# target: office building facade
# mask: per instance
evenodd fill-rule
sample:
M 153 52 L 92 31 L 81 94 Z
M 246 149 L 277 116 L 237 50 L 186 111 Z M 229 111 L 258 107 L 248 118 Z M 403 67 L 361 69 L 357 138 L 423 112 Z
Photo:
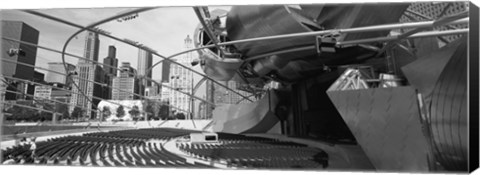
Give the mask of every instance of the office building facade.
M 153 60 L 153 56 L 151 52 L 142 48 L 139 48 L 138 53 L 137 72 L 140 77 L 146 77 L 150 79 L 152 79 L 152 70 L 151 70 L 147 72 L 147 68 L 148 69 L 152 66 Z M 147 87 L 151 87 L 152 86 L 152 82 L 148 80 L 144 79 L 141 80 L 142 90 Z M 141 94 L 145 95 L 144 93 Z
M 73 111 L 75 106 L 81 107 L 81 108 L 85 109 L 86 114 L 93 118 L 95 115 L 93 110 L 92 112 L 92 106 L 98 104 L 103 97 L 103 93 L 104 79 L 105 74 L 102 68 L 98 65 L 93 64 L 89 63 L 81 63 L 77 65 L 77 69 L 78 75 L 74 75 L 72 76 L 76 85 L 72 87 L 72 97 L 70 102 L 71 104 L 69 110 L 71 112 Z
M 105 72 L 105 83 L 108 85 L 103 88 L 104 98 L 107 99 L 112 99 L 112 91 L 111 86 L 112 88 L 113 79 L 118 76 L 117 75 L 118 69 L 117 71 L 118 64 L 118 60 L 116 57 L 116 48 L 113 46 L 109 46 L 108 51 L 108 55 L 103 61 L 103 68 Z
M 34 75 L 34 66 L 36 62 L 37 48 L 33 46 L 13 41 L 3 39 L 0 41 L 2 58 L 9 60 L 2 60 L 1 69 L 2 76 L 6 76 L 7 82 L 10 76 L 11 77 L 28 80 L 31 80 Z M 34 44 L 38 44 L 39 35 L 39 31 L 26 23 L 19 21 L 11 21 L 1 20 L 1 35 L 4 37 Z M 28 91 L 28 83 L 17 81 L 15 83 L 11 83 L 7 88 L 7 90 L 24 92 Z M 5 96 L 6 100 L 11 100 L 24 99 L 26 96 L 7 92 Z M 34 94 L 32 89 L 30 95 Z
M 70 78 L 67 78 L 68 75 L 74 71 L 76 67 L 74 65 L 67 63 L 65 65 L 61 62 L 52 62 L 48 63 L 48 69 L 52 71 L 48 71 L 45 78 L 45 81 L 49 83 L 53 83 L 65 85 L 68 87 L 70 83 Z M 67 70 L 65 68 L 66 66 Z
M 170 75 L 169 86 L 175 90 L 170 89 L 169 96 L 170 100 L 169 101 L 172 106 L 184 111 L 189 111 L 193 108 L 192 103 L 192 98 L 178 91 L 181 91 L 187 93 L 191 93 L 193 86 L 193 72 L 184 68 L 179 65 L 175 64 L 171 64 L 170 71 Z M 190 66 L 193 59 L 193 52 L 188 53 L 183 55 L 181 59 L 175 60 L 179 63 L 186 66 Z M 193 47 L 192 39 L 188 36 L 184 41 L 184 49 L 187 50 Z
M 88 58 L 88 60 L 98 61 L 99 51 L 100 40 L 99 39 L 99 34 L 97 33 L 91 32 L 87 32 L 87 34 L 85 40 L 85 44 L 84 57 L 87 58 Z M 80 62 L 88 63 L 92 63 L 92 62 L 85 60 L 84 60 Z
M 131 100 L 138 99 L 140 98 L 139 89 L 139 82 L 137 78 L 136 79 L 137 71 L 133 68 L 132 68 L 128 62 L 123 62 L 121 67 L 120 68 L 120 72 L 119 77 L 117 77 L 113 78 L 112 89 L 112 100 Z
M 104 64 L 103 68 L 106 74 L 111 75 L 114 77 L 116 77 L 118 72 L 116 68 L 118 67 L 118 60 L 116 57 L 116 47 L 114 46 L 109 46 L 108 50 L 108 54 L 106 58 L 103 59 L 103 64 Z M 109 66 L 104 66 L 107 65 Z
M 99 42 L 98 34 L 92 32 L 88 32 L 85 38 L 85 45 L 84 56 L 87 60 L 83 60 L 79 60 L 78 64 L 76 68 L 76 75 L 72 76 L 76 85 L 72 87 L 72 97 L 70 103 L 69 112 L 71 113 L 75 107 L 83 108 L 89 118 L 95 118 L 95 114 L 92 109 L 93 105 L 97 105 L 100 101 L 99 99 L 104 98 L 103 91 L 104 84 L 105 80 L 105 73 L 102 68 L 102 67 L 89 61 L 88 60 L 98 61 L 99 46 L 100 40 Z

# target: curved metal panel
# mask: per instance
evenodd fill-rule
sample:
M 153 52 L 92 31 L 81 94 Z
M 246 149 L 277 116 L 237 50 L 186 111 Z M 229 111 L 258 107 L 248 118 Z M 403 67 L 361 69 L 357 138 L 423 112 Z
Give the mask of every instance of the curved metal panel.
M 220 59 L 217 55 L 212 53 L 212 51 L 208 50 L 204 50 L 203 54 L 201 55 L 202 59 L 205 63 L 202 67 L 202 68 L 205 73 L 205 74 L 214 79 L 220 81 L 227 81 L 233 78 L 236 73 L 237 69 L 240 67 L 243 62 L 242 60 L 236 59 Z
M 229 39 L 233 41 L 237 40 L 260 37 L 277 35 L 313 31 L 303 24 L 305 23 L 311 23 L 305 18 L 298 18 L 292 15 L 293 11 L 288 10 L 288 7 L 282 6 L 234 6 L 227 15 L 226 27 Z M 315 41 L 314 37 L 298 37 L 294 38 L 276 40 L 273 44 L 271 41 L 258 41 L 245 43 L 235 44 L 236 48 L 240 50 L 247 57 L 284 49 L 308 45 L 313 45 Z M 314 54 L 315 50 L 311 53 Z M 318 26 L 314 26 L 316 27 L 321 28 Z
M 451 59 L 456 49 L 457 49 L 461 42 L 457 41 L 444 47 L 440 50 L 418 58 L 417 60 L 401 68 L 403 73 L 407 79 L 410 84 L 417 89 L 423 94 L 427 102 L 429 102 L 431 98 L 431 94 L 434 88 L 436 83 L 439 79 L 440 75 L 448 63 Z M 404 59 L 401 56 L 400 59 Z
M 431 130 L 434 143 L 434 150 L 436 159 L 440 162 L 443 167 L 448 170 L 461 171 L 468 171 L 468 134 L 467 111 L 467 43 L 466 37 L 459 40 L 461 43 L 455 51 L 451 59 L 448 63 L 435 84 L 432 94 L 430 114 L 431 122 Z
M 213 122 L 214 120 L 213 129 L 215 132 L 238 133 L 264 133 L 268 131 L 277 124 L 279 120 L 273 111 L 279 100 L 275 93 L 270 93 L 270 95 L 265 95 L 262 99 L 257 101 L 257 102 L 245 104 L 224 104 L 215 108 L 213 112 Z

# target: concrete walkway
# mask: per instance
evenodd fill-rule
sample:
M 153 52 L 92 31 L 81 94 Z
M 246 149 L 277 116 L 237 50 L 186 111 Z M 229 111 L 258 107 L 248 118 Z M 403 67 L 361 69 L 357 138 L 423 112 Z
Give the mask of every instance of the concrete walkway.
M 294 138 L 283 135 L 273 134 L 245 134 L 245 135 L 276 139 L 283 141 L 287 141 L 299 143 L 324 150 L 328 154 L 329 158 L 329 165 L 325 170 L 330 170 L 337 171 L 335 170 L 343 171 L 347 170 L 352 171 L 375 171 L 375 168 L 368 158 L 359 145 L 335 144 L 328 143 L 319 141 L 300 138 Z
M 282 135 L 270 134 L 247 134 L 245 135 L 276 139 L 283 141 L 288 141 L 307 145 L 311 147 L 318 148 L 324 150 L 328 154 L 329 158 L 329 166 L 324 170 L 335 171 L 375 171 L 375 169 L 368 158 L 363 151 L 360 146 L 356 145 L 336 144 L 327 143 L 318 141 L 299 138 L 293 138 Z M 227 168 L 226 162 L 214 162 L 197 158 L 190 155 L 182 151 L 176 146 L 177 142 L 182 143 L 181 138 L 175 138 L 171 140 L 164 143 L 163 145 L 166 150 L 178 156 L 186 158 L 188 162 L 196 162 L 213 166 L 219 168 Z M 230 169 L 231 167 L 227 167 Z

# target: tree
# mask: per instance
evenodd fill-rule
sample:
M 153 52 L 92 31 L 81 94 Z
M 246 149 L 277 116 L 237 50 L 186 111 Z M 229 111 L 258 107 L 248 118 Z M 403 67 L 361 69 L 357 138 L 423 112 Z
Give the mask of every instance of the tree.
M 20 106 L 15 105 L 10 108 L 6 110 L 6 114 L 7 113 L 13 114 L 5 119 L 8 120 L 14 120 L 18 121 L 18 122 L 23 120 L 28 121 L 34 120 L 35 119 L 35 115 L 39 112 L 38 111 L 30 108 L 27 108 Z M 19 101 L 15 103 L 20 104 L 22 104 L 21 105 L 34 107 L 33 105 L 29 103 L 25 103 L 20 101 Z
M 146 114 L 147 116 L 147 120 L 152 120 L 150 119 L 155 118 L 155 112 L 153 106 L 149 103 L 148 103 L 145 109 Z
M 107 117 L 109 117 L 111 115 L 111 111 L 109 106 L 104 106 L 102 110 L 102 111 L 104 118 Z
M 184 120 L 186 117 L 184 113 L 178 112 L 180 113 L 177 113 L 175 114 L 175 118 L 178 119 Z
M 76 106 L 72 112 L 71 117 L 76 120 L 77 120 L 81 117 L 83 116 L 83 112 L 84 112 L 82 108 L 81 110 L 81 108 L 77 106 L 77 108 Z
M 42 111 L 39 116 L 39 120 L 43 122 L 44 121 L 51 121 L 53 117 L 52 113 L 44 111 Z
M 134 105 L 130 111 L 129 112 L 130 115 L 134 117 L 132 118 L 136 121 L 139 119 L 137 118 L 140 113 L 139 109 L 137 105 Z
M 121 104 L 117 109 L 116 112 L 116 116 L 120 118 L 124 118 L 122 117 L 126 115 L 125 114 L 124 108 Z
M 62 113 L 62 115 L 61 119 L 59 117 L 59 120 L 68 119 L 70 118 L 70 116 L 68 110 L 64 110 Z
M 160 107 L 159 113 L 159 117 L 163 120 L 165 120 L 169 118 L 169 106 L 165 104 L 162 104 Z
M 51 121 L 53 118 L 53 114 L 52 112 L 55 112 L 54 105 L 55 104 L 49 103 L 43 103 L 43 109 L 46 110 L 41 112 L 39 117 L 41 118 L 38 118 L 42 121 Z M 47 112 L 48 111 L 49 111 L 51 112 Z

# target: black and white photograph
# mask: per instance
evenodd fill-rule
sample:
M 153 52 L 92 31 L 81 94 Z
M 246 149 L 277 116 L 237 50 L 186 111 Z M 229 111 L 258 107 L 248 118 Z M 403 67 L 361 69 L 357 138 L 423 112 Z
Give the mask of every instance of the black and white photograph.
M 478 112 L 479 14 L 478 7 L 470 1 L 355 2 L 341 3 L 319 1 L 315 3 L 279 4 L 204 5 L 166 6 L 127 6 L 40 8 L 26 8 L 0 9 L 1 30 L 0 121 L 0 168 L 49 167 L 50 172 L 61 167 L 64 172 L 77 167 L 85 169 L 148 169 L 152 172 L 165 170 L 188 169 L 241 171 L 254 170 L 301 172 L 330 172 L 469 173 L 478 168 Z

